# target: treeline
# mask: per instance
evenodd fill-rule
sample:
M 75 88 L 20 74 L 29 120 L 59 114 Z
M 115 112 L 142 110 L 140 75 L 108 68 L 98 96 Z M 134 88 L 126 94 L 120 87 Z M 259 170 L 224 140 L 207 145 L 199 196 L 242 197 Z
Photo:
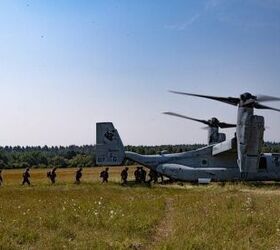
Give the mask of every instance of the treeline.
M 263 146 L 262 152 L 267 153 L 280 153 L 280 143 L 272 142 L 265 142 Z
M 40 147 L 41 146 L 31 147 L 30 146 L 24 147 L 18 146 L 12 147 L 10 146 L 0 147 L 0 169 L 9 168 L 24 168 L 28 167 L 41 168 L 48 168 L 56 166 L 61 168 L 74 167 L 90 167 L 95 166 L 95 145 L 90 145 L 78 146 L 72 145 L 67 147 L 61 146 L 50 147 L 46 146 Z M 150 146 L 133 146 L 129 145 L 125 147 L 125 150 L 134 152 L 146 155 L 150 154 L 169 153 L 176 153 L 188 151 L 203 147 L 206 145 L 198 144 L 190 145 L 186 144 L 184 145 L 172 145 Z M 280 143 L 276 143 L 266 142 L 263 148 L 263 152 L 280 153 Z M 134 163 L 130 161 L 126 161 L 127 166 Z
M 169 145 L 149 146 L 133 146 L 129 145 L 125 147 L 125 150 L 128 151 L 137 152 L 135 153 L 146 155 L 150 155 L 162 153 L 166 152 L 171 153 L 176 153 L 188 151 L 197 149 L 207 145 L 201 144 L 194 144 L 190 145 L 188 144 L 184 144 L 182 145 Z
M 12 147 L 10 146 L 0 147 L 0 168 L 24 168 L 28 167 L 43 168 L 47 168 L 55 166 L 60 168 L 73 167 L 89 167 L 95 165 L 95 159 L 94 146 L 90 145 L 78 146 L 73 145 L 68 147 L 61 146 L 57 147 L 57 146 L 52 147 L 44 146 L 43 147 L 37 146 L 31 146 L 24 147 L 18 146 Z

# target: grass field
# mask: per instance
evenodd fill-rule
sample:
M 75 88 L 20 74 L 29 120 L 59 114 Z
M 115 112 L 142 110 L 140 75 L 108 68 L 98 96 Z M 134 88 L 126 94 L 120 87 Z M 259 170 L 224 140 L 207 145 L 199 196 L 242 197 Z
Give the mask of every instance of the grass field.
M 143 185 L 136 185 L 132 182 L 126 187 L 119 185 L 121 168 L 110 168 L 110 183 L 101 185 L 99 178 L 100 168 L 89 168 L 84 171 L 81 185 L 74 185 L 74 169 L 58 169 L 57 174 L 57 181 L 56 185 L 51 185 L 46 177 L 46 170 L 36 169 L 31 170 L 31 187 L 20 185 L 22 170 L 7 170 L 3 172 L 4 186 L 0 187 L 0 249 L 280 249 L 280 186 L 272 183 L 256 185 L 240 184 L 235 184 L 199 186 L 190 184 L 154 185 L 150 187 Z M 135 168 L 131 168 L 129 172 L 131 177 Z

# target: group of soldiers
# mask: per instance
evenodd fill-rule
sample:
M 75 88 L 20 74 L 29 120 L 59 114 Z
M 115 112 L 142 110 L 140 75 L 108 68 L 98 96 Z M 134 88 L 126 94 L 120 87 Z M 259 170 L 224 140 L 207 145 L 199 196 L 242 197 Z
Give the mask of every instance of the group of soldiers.
M 149 177 L 148 181 L 146 178 L 147 174 L 146 170 L 142 167 L 137 167 L 134 173 L 135 181 L 135 183 L 139 183 L 138 184 L 142 183 L 146 183 L 151 184 L 153 181 L 153 183 L 157 183 L 158 181 L 158 177 L 161 177 L 163 183 L 163 176 L 158 174 L 156 171 L 152 170 L 150 170 L 148 175 Z M 121 184 L 124 185 L 128 184 L 128 167 L 125 167 L 121 172 Z M 109 168 L 107 168 L 100 173 L 100 178 L 102 178 L 102 183 L 107 183 L 109 178 Z
M 158 182 L 158 177 L 161 177 L 163 182 L 163 177 L 156 172 L 152 170 L 151 169 L 148 175 L 150 179 L 146 180 L 147 173 L 145 169 L 142 167 L 137 167 L 134 173 L 135 181 L 137 183 L 147 183 L 149 184 Z M 23 173 L 22 176 L 23 180 L 22 181 L 22 185 L 26 184 L 30 186 L 31 185 L 30 178 L 31 177 L 30 172 L 30 168 L 26 168 Z M 57 175 L 56 173 L 57 167 L 53 167 L 50 171 L 47 172 L 47 176 L 52 184 L 55 184 Z M 126 185 L 128 182 L 128 167 L 125 167 L 121 172 L 121 181 L 122 185 Z M 109 178 L 109 168 L 105 168 L 100 174 L 100 177 L 102 181 L 102 183 L 107 183 Z M 82 176 L 82 172 L 83 170 L 81 167 L 76 170 L 75 175 L 75 184 L 80 184 Z M 2 171 L 0 168 L 0 186 L 4 184 L 3 183 Z
M 26 184 L 30 186 L 31 185 L 30 178 L 31 177 L 30 172 L 30 168 L 26 168 L 23 172 L 22 177 L 22 185 L 24 185 Z M 57 167 L 53 167 L 50 171 L 47 172 L 47 178 L 49 178 L 52 184 L 55 184 L 57 175 L 56 173 Z M 78 168 L 75 173 L 75 182 L 76 184 L 80 184 L 80 180 L 82 176 L 82 168 Z M 0 168 L 0 186 L 4 184 L 3 183 L 2 171 Z
M 134 172 L 135 182 L 138 183 L 145 183 L 146 181 L 146 177 L 147 173 L 145 169 L 142 167 L 137 167 L 135 171 Z
M 148 181 L 146 178 L 147 174 L 146 170 L 142 167 L 137 167 L 135 171 L 134 172 L 135 182 L 140 184 L 141 183 L 146 183 L 151 184 L 153 181 L 153 183 L 157 183 L 158 181 L 158 177 L 161 177 L 163 183 L 163 176 L 158 174 L 157 172 L 151 169 L 150 170 L 148 174 L 149 178 Z M 126 167 L 126 168 L 122 170 L 121 175 L 122 184 L 124 185 L 127 184 L 128 174 L 128 167 Z
M 50 180 L 52 184 L 54 184 L 56 180 L 56 175 L 57 177 L 56 173 L 57 167 L 54 167 L 54 168 L 47 172 L 47 176 Z M 80 184 L 80 180 L 82 176 L 82 170 L 83 170 L 81 167 L 77 169 L 75 173 L 75 184 Z

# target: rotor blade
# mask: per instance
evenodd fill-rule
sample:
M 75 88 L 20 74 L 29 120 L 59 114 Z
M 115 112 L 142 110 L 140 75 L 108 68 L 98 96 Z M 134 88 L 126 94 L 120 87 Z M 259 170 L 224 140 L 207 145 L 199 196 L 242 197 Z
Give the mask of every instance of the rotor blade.
M 260 102 L 275 101 L 280 101 L 280 98 L 278 97 L 269 96 L 265 95 L 257 95 L 257 101 Z
M 205 130 L 209 130 L 209 126 L 205 127 L 201 127 L 201 129 Z
M 221 128 L 232 128 L 236 127 L 236 124 L 230 124 L 222 122 L 221 123 L 220 121 L 218 126 Z
M 203 123 L 203 124 L 210 125 L 208 121 L 204 120 L 197 119 L 189 117 L 182 115 L 172 112 L 163 112 L 163 114 L 174 116 L 182 118 L 191 120 Z
M 222 102 L 236 106 L 239 104 L 240 100 L 239 98 L 231 97 L 224 97 L 210 96 L 194 94 L 183 92 L 176 91 L 170 90 L 168 91 L 175 94 L 187 95 L 192 96 L 205 98 L 218 101 Z
M 260 104 L 256 102 L 254 105 L 254 108 L 259 109 L 273 110 L 276 111 L 280 112 L 280 109 L 278 109 L 271 107 Z

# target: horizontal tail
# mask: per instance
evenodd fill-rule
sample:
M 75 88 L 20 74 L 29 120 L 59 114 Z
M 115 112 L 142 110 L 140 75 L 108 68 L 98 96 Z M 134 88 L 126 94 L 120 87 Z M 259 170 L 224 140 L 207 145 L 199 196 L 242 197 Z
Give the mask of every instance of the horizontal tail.
M 111 122 L 104 122 L 102 123 L 96 123 L 96 164 L 99 165 L 120 165 L 124 162 L 125 156 L 124 147 L 117 130 L 116 130 Z

